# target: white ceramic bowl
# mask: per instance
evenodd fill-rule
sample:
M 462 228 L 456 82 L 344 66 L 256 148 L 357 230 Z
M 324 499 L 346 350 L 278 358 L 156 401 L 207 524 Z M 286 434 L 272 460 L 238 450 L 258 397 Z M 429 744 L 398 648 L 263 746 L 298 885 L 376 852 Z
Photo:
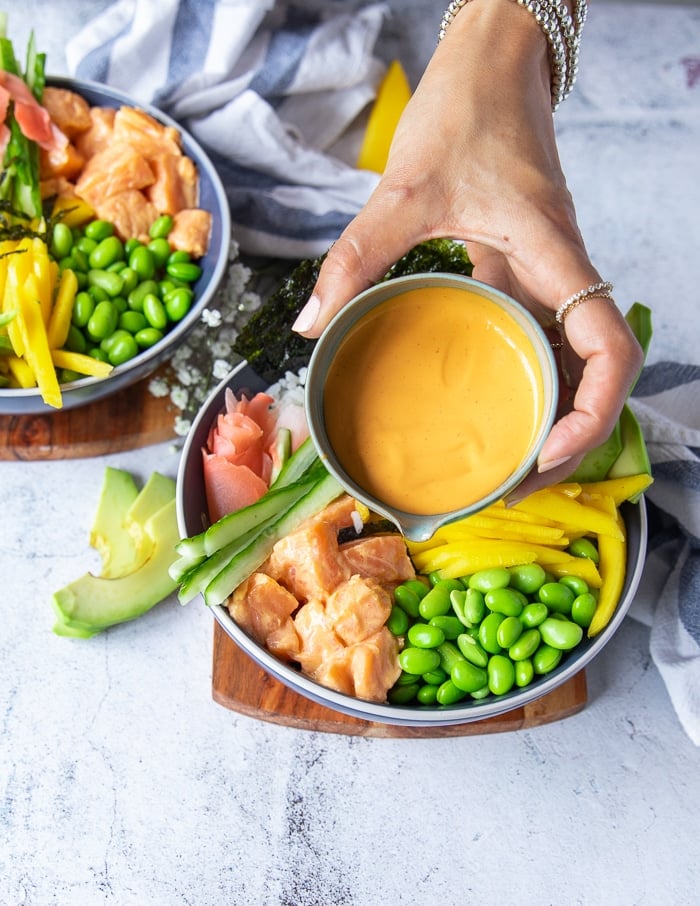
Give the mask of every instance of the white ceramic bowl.
M 395 705 L 364 701 L 325 688 L 276 658 L 250 638 L 233 620 L 224 606 L 211 607 L 214 617 L 235 643 L 269 674 L 296 692 L 317 703 L 353 717 L 382 723 L 418 727 L 435 727 L 466 723 L 499 715 L 532 702 L 564 683 L 593 660 L 614 635 L 628 611 L 641 578 L 646 551 L 647 531 L 646 509 L 643 497 L 637 505 L 625 504 L 622 508 L 628 535 L 626 579 L 619 604 L 609 625 L 595 639 L 584 639 L 575 650 L 565 655 L 557 668 L 549 674 L 534 681 L 524 689 L 514 689 L 505 695 L 489 697 L 479 701 L 466 700 L 450 706 Z M 261 378 L 244 361 L 232 371 L 211 394 L 201 409 L 185 442 L 177 479 L 177 511 L 179 530 L 182 537 L 199 533 L 209 524 L 204 488 L 201 448 L 205 444 L 210 426 L 218 413 L 223 410 L 225 389 L 229 387 L 236 392 L 247 390 L 253 393 L 267 388 Z M 202 598 L 198 598 L 188 606 L 205 606 Z
M 194 302 L 188 314 L 169 331 L 161 341 L 122 365 L 116 366 L 107 378 L 87 377 L 61 385 L 64 409 L 73 408 L 93 402 L 133 384 L 151 373 L 172 355 L 199 320 L 202 312 L 211 302 L 224 274 L 227 263 L 230 241 L 230 215 L 225 190 L 212 163 L 200 145 L 175 121 L 151 106 L 138 103 L 121 92 L 96 83 L 61 77 L 47 78 L 47 84 L 77 92 L 92 106 L 134 106 L 144 110 L 159 121 L 178 129 L 182 137 L 183 152 L 196 163 L 199 175 L 199 206 L 209 211 L 212 216 L 212 229 L 208 251 L 198 262 L 203 272 L 194 287 L 196 293 Z M 22 415 L 57 411 L 45 404 L 36 388 L 0 388 L 0 414 Z

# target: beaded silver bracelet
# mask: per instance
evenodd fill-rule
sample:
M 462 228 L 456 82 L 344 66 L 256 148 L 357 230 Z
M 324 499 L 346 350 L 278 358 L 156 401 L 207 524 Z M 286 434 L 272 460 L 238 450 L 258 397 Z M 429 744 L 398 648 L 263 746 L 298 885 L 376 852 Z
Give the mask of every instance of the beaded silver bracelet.
M 555 112 L 559 105 L 571 92 L 577 77 L 581 35 L 587 14 L 587 0 L 574 0 L 574 12 L 572 16 L 563 0 L 513 0 L 531 13 L 544 33 L 549 45 L 552 76 L 551 92 L 552 96 L 552 108 Z M 438 33 L 438 43 L 444 38 L 449 26 L 457 14 L 470 0 L 451 0 L 442 18 Z

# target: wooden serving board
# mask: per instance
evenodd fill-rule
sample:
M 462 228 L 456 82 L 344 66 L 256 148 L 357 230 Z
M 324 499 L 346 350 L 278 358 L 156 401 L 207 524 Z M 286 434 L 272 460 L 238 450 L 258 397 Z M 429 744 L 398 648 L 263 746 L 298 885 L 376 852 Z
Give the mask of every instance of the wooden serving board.
M 133 385 L 95 402 L 76 408 L 32 415 L 0 415 L 0 460 L 51 460 L 92 457 L 139 448 L 175 438 L 174 420 L 179 411 L 167 397 L 157 398 L 149 392 L 148 385 L 155 375 L 151 375 Z
M 369 737 L 400 738 L 434 738 L 476 735 L 525 729 L 563 719 L 583 709 L 587 701 L 587 684 L 584 670 L 548 694 L 529 704 L 498 716 L 457 725 L 430 728 L 398 726 L 349 717 L 317 704 L 293 691 L 261 669 L 228 635 L 215 620 L 213 651 L 213 667 L 212 688 L 214 701 L 225 707 L 250 717 L 299 729 Z

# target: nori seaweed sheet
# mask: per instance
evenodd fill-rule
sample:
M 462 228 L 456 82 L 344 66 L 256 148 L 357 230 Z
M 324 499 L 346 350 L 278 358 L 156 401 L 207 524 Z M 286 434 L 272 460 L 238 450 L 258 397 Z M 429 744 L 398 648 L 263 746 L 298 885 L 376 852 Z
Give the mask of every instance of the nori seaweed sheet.
M 257 373 L 270 384 L 274 383 L 288 371 L 295 373 L 308 363 L 316 341 L 303 338 L 290 329 L 298 313 L 311 295 L 325 256 L 302 261 L 282 282 L 240 332 L 233 345 L 234 351 L 247 360 Z M 449 239 L 433 239 L 421 243 L 396 262 L 382 280 L 388 280 L 414 273 L 443 272 L 471 275 L 472 266 L 463 244 Z

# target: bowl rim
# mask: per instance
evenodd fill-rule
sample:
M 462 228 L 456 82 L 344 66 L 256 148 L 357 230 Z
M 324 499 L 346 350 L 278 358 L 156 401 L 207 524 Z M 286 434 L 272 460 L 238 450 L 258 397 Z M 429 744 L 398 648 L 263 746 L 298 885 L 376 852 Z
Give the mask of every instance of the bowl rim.
M 623 621 L 632 603 L 643 572 L 647 546 L 647 519 L 646 500 L 643 494 L 636 504 L 624 503 L 621 510 L 631 540 L 636 539 L 636 546 L 627 542 L 627 567 L 623 592 L 610 622 L 597 636 L 589 640 L 584 635 L 583 648 L 574 657 L 565 657 L 555 670 L 522 689 L 514 689 L 504 695 L 490 697 L 481 701 L 466 700 L 447 706 L 401 705 L 357 699 L 321 685 L 291 666 L 279 660 L 256 642 L 235 623 L 223 604 L 210 607 L 216 621 L 238 647 L 266 672 L 291 690 L 318 704 L 348 716 L 384 724 L 422 728 L 458 725 L 501 715 L 534 702 L 564 683 L 588 665 L 611 639 Z M 222 410 L 225 391 L 229 387 L 235 392 L 244 387 L 263 388 L 265 383 L 245 360 L 235 366 L 210 394 L 200 409 L 185 440 L 176 479 L 176 510 L 180 536 L 185 537 L 199 530 L 194 524 L 196 517 L 191 507 L 185 506 L 185 491 L 190 486 L 190 471 L 198 466 L 201 473 L 201 441 L 217 413 Z M 206 606 L 200 594 L 192 603 L 196 606 Z
M 223 278 L 228 262 L 228 250 L 231 240 L 231 216 L 224 185 L 207 152 L 183 125 L 150 103 L 142 103 L 120 90 L 98 82 L 61 75 L 46 75 L 46 86 L 104 95 L 120 106 L 130 106 L 143 110 L 164 125 L 177 129 L 182 138 L 183 150 L 189 156 L 192 151 L 196 153 L 198 170 L 204 170 L 212 186 L 214 196 L 220 200 L 221 253 L 216 261 L 205 292 L 200 296 L 185 317 L 175 325 L 157 344 L 141 351 L 129 361 L 117 366 L 105 377 L 86 376 L 61 385 L 61 394 L 104 387 L 115 378 L 124 377 L 133 367 L 143 372 L 143 377 L 157 367 L 162 356 L 166 345 L 173 345 L 174 354 L 178 339 L 192 329 L 201 315 L 201 307 L 209 301 L 216 292 Z M 4 410 L 1 404 L 3 399 L 20 402 L 24 400 L 42 402 L 38 388 L 0 388 L 0 415 Z M 8 415 L 21 415 L 19 407 L 6 410 Z M 51 413 L 59 411 L 47 406 L 42 406 L 41 411 Z

